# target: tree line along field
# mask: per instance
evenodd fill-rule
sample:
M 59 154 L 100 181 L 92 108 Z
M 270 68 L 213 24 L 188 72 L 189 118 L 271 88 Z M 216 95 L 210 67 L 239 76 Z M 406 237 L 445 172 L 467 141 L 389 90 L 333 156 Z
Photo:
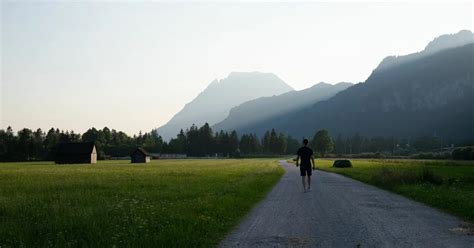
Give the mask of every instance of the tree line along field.
M 200 127 L 193 125 L 185 130 L 181 130 L 175 137 L 168 141 L 164 141 L 156 129 L 145 133 L 141 132 L 137 135 L 129 136 L 123 132 L 105 127 L 101 129 L 91 128 L 82 134 L 51 128 L 47 133 L 40 129 L 35 131 L 24 128 L 15 133 L 10 126 L 6 130 L 0 129 L 0 162 L 46 161 L 54 160 L 57 152 L 58 145 L 62 143 L 80 142 L 95 143 L 98 159 L 102 160 L 114 157 L 127 157 L 139 146 L 152 153 L 173 153 L 186 154 L 192 157 L 213 157 L 218 156 L 229 157 L 238 157 L 242 155 L 263 156 L 270 156 L 294 153 L 300 147 L 300 141 L 271 129 L 266 132 L 261 139 L 255 134 L 243 134 L 239 136 L 236 131 L 224 131 L 214 132 L 207 122 L 206 123 Z
M 374 185 L 405 196 L 415 200 L 437 208 L 468 221 L 474 221 L 474 162 L 470 161 L 417 160 L 351 160 L 353 168 L 332 168 L 333 160 L 318 159 L 316 162 L 317 169 L 341 174 L 369 184 Z
M 193 125 L 185 130 L 181 130 L 176 136 L 168 141 L 164 141 L 156 129 L 145 133 L 129 136 L 123 132 L 105 127 L 101 129 L 91 128 L 82 134 L 51 128 L 47 133 L 40 129 L 35 131 L 24 128 L 15 133 L 10 126 L 6 130 L 0 129 L 0 161 L 5 162 L 34 161 L 44 161 L 54 160 L 58 145 L 62 143 L 79 142 L 89 142 L 94 143 L 97 149 L 97 156 L 99 160 L 115 157 L 127 157 L 139 146 L 152 153 L 178 153 L 193 157 L 252 157 L 275 156 L 294 154 L 301 145 L 302 140 L 293 138 L 289 135 L 279 132 L 272 128 L 259 136 L 255 134 L 242 134 L 235 131 L 227 132 L 222 131 L 216 132 L 207 123 L 199 127 Z M 425 136 L 409 139 L 389 137 L 366 137 L 356 134 L 351 137 L 343 137 L 339 135 L 333 140 L 327 130 L 315 130 L 314 136 L 309 137 L 311 146 L 317 153 L 322 155 L 359 157 L 364 158 L 407 157 L 421 159 L 441 159 L 474 160 L 474 148 L 471 142 L 457 143 L 452 140 Z
M 219 160 L 203 159 L 199 160 L 155 160 L 146 165 L 131 165 L 129 161 L 102 161 L 94 165 L 56 165 L 50 162 L 20 163 L 0 163 L 0 247 L 92 247 L 129 246 L 148 247 L 152 246 L 169 247 L 203 247 L 215 246 L 268 191 L 279 179 L 284 172 L 275 159 Z

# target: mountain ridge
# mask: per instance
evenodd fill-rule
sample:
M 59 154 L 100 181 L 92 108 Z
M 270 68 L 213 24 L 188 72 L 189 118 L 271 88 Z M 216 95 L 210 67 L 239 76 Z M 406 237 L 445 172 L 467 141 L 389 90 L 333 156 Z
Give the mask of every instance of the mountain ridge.
M 445 34 L 437 37 L 428 43 L 422 51 L 410 54 L 398 56 L 388 56 L 384 58 L 375 70 L 381 70 L 389 68 L 392 66 L 396 66 L 400 64 L 415 60 L 438 52 L 443 50 L 461 46 L 474 42 L 474 34 L 469 30 L 462 30 L 454 34 Z
M 245 131 L 245 126 L 253 125 L 279 115 L 285 114 L 303 107 L 308 106 L 322 100 L 324 100 L 353 85 L 350 83 L 343 82 L 332 85 L 327 83 L 321 82 L 308 88 L 297 91 L 290 91 L 277 96 L 263 97 L 251 100 L 243 103 L 231 109 L 228 116 L 222 121 L 213 126 L 213 129 L 230 131 L 235 130 L 239 132 Z
M 215 79 L 201 92 L 195 98 L 189 102 L 165 124 L 157 129 L 158 133 L 166 140 L 175 136 L 181 129 L 185 129 L 189 127 L 193 124 L 200 126 L 207 122 L 212 125 L 224 119 L 228 114 L 229 110 L 243 102 L 263 96 L 279 95 L 294 89 L 273 73 L 264 73 L 255 71 L 253 72 L 231 72 L 227 77 L 220 80 Z
M 289 90 L 280 94 L 269 95 L 244 101 L 229 108 L 225 117 L 211 125 L 216 130 L 237 130 L 239 134 L 252 133 L 259 135 L 272 128 L 295 137 L 312 136 L 317 129 L 327 128 L 333 135 L 340 134 L 347 136 L 358 133 L 369 137 L 382 136 L 412 137 L 416 135 L 440 135 L 448 139 L 474 138 L 474 79 L 474 61 L 474 34 L 466 29 L 454 34 L 439 36 L 428 43 L 422 51 L 402 56 L 391 56 L 384 58 L 364 82 L 352 85 L 327 96 L 316 96 L 314 90 L 333 86 L 325 83 L 319 83 L 300 91 Z M 306 100 L 293 104 L 275 103 L 277 99 L 287 99 L 292 102 L 302 100 L 297 96 L 306 94 L 310 96 Z M 207 88 L 217 87 L 221 81 L 214 80 Z M 231 73 L 233 78 L 240 75 Z
M 387 137 L 392 136 L 409 138 L 426 135 L 430 136 L 434 135 L 450 140 L 474 139 L 474 61 L 474 42 L 463 45 L 444 49 L 409 60 L 402 59 L 396 66 L 392 66 L 382 69 L 378 67 L 372 72 L 365 82 L 359 83 L 339 92 L 329 99 L 323 100 L 290 114 L 276 116 L 256 125 L 251 125 L 241 129 L 242 133 L 255 133 L 261 136 L 266 130 L 274 128 L 279 132 L 283 132 L 294 137 L 312 137 L 315 131 L 321 129 L 328 129 L 333 136 L 340 134 L 345 137 L 359 134 L 369 137 L 382 136 Z
M 449 139 L 474 138 L 474 93 L 473 70 L 474 43 L 444 50 L 416 61 L 411 61 L 389 70 L 376 71 L 363 83 L 357 84 L 328 100 L 317 103 L 314 107 L 290 116 L 286 116 L 274 126 L 281 131 L 298 136 L 307 136 L 312 135 L 313 129 L 328 129 L 333 135 L 340 134 L 347 136 L 358 133 L 367 136 L 386 136 L 409 137 L 425 135 L 437 135 Z M 290 121 L 298 116 L 308 116 L 307 128 Z

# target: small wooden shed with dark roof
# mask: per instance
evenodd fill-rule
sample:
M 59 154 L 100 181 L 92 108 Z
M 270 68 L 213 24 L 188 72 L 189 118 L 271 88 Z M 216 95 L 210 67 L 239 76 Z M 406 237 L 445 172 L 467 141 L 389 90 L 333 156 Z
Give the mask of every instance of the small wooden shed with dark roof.
M 97 163 L 97 153 L 96 149 L 95 144 L 91 142 L 85 143 L 62 143 L 58 144 L 55 159 L 55 163 L 60 164 L 81 164 L 85 163 L 92 164 Z
M 149 153 L 142 148 L 140 147 L 134 150 L 134 151 L 131 155 L 131 163 L 149 163 L 150 161 L 150 157 Z

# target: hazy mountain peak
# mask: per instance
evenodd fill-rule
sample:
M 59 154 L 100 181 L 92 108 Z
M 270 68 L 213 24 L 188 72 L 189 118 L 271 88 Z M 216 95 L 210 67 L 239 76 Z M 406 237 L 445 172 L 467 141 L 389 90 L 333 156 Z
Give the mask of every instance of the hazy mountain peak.
M 242 72 L 234 71 L 230 73 L 227 78 L 232 78 L 245 77 L 249 77 L 257 75 L 267 75 L 275 77 L 278 77 L 273 73 L 266 73 L 257 71 L 247 72 Z
M 469 30 L 462 30 L 457 33 L 453 34 L 448 34 L 442 35 L 436 38 L 428 44 L 424 50 L 424 52 L 429 52 L 433 53 L 444 49 L 455 47 L 462 46 L 469 43 L 473 43 L 474 41 L 474 34 Z
M 232 72 L 225 78 L 218 80 L 214 80 L 195 98 L 190 102 L 185 105 L 183 109 L 173 116 L 170 121 L 158 129 L 159 134 L 166 139 L 173 137 L 182 129 L 187 128 L 193 124 L 200 126 L 207 122 L 212 125 L 223 120 L 228 114 L 230 109 L 244 102 L 261 97 L 277 95 L 294 90 L 288 85 L 273 73 L 264 73 L 256 72 Z
M 326 86 L 330 86 L 331 84 L 323 82 L 320 82 L 316 84 L 311 87 L 311 88 L 316 87 Z

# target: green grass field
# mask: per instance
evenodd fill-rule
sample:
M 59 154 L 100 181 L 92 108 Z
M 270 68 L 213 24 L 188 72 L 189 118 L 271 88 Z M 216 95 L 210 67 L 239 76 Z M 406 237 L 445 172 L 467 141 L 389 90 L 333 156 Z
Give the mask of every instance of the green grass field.
M 116 161 L 100 162 L 95 165 L 57 165 L 50 163 L 0 163 L 0 247 L 111 247 L 115 246 L 156 247 L 201 247 L 215 246 L 268 191 L 278 180 L 283 173 L 283 169 L 279 167 L 276 159 L 222 160 L 206 160 L 156 160 L 149 164 L 133 165 L 126 161 Z
M 440 209 L 469 221 L 474 221 L 474 162 L 437 161 L 419 160 L 351 160 L 354 168 L 332 168 L 333 160 L 316 160 L 316 167 L 321 170 L 338 173 L 391 191 Z

